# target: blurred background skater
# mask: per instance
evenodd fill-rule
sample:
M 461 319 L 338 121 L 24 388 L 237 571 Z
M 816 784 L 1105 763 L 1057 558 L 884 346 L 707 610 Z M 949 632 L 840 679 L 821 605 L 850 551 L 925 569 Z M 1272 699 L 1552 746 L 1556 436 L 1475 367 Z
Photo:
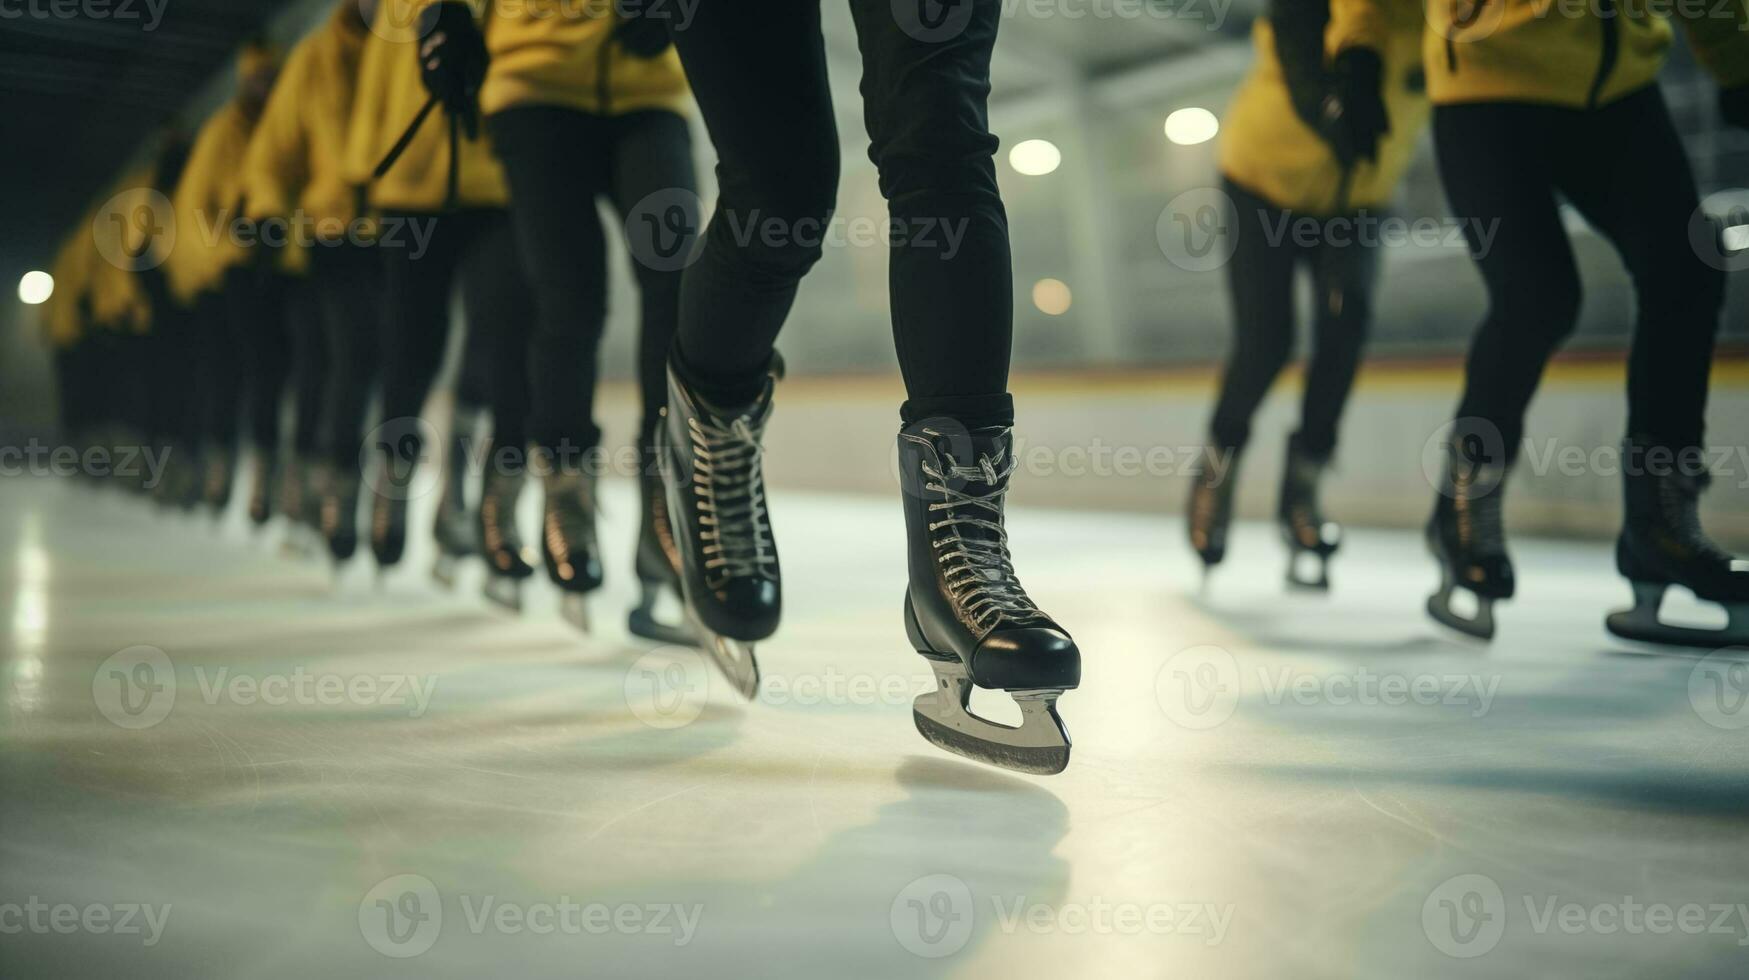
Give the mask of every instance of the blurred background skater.
M 291 50 L 250 142 L 244 172 L 245 213 L 252 221 L 285 229 L 284 252 L 308 271 L 308 280 L 295 290 L 292 317 L 293 452 L 287 463 L 281 505 L 293 524 L 321 537 L 337 567 L 350 559 L 356 547 L 361 431 L 380 345 L 377 301 L 380 279 L 377 252 L 363 236 L 357 189 L 346 181 L 343 167 L 359 62 L 375 3 L 338 0 L 328 18 Z
M 426 446 L 420 415 L 440 368 L 450 331 L 451 296 L 458 288 L 466 335 L 453 403 L 455 407 L 435 523 L 439 581 L 454 582 L 456 562 L 477 552 L 487 561 L 487 597 L 509 608 L 520 608 L 520 583 L 532 575 L 515 522 L 515 510 L 526 475 L 525 454 L 528 393 L 524 356 L 533 310 L 506 208 L 508 197 L 502 170 L 479 126 L 477 113 L 447 112 L 426 121 L 435 100 L 428 96 L 421 78 L 419 0 L 381 2 L 361 60 L 347 149 L 347 178 L 366 189 L 366 202 L 379 221 L 384 282 L 381 421 L 365 450 L 378 458 L 380 475 L 370 483 L 370 543 L 380 571 L 395 567 L 404 555 L 409 499 L 420 492 L 415 480 Z M 469 454 L 464 443 L 477 423 L 477 404 L 491 401 L 492 439 L 485 451 Z M 465 508 L 463 477 L 471 455 L 483 467 L 477 523 Z
M 1233 339 L 1210 425 L 1210 444 L 1193 478 L 1187 522 L 1191 544 L 1208 570 L 1224 559 L 1241 456 L 1249 442 L 1252 417 L 1294 351 L 1296 274 L 1303 267 L 1313 280 L 1312 351 L 1305 370 L 1299 428 L 1288 437 L 1276 518 L 1289 551 L 1288 584 L 1318 590 L 1328 589 L 1327 561 L 1340 545 L 1340 527 L 1322 516 L 1317 489 L 1335 454 L 1338 431 L 1370 327 L 1380 244 L 1363 223 L 1377 219 L 1414 154 L 1428 115 L 1421 47 L 1424 20 L 1419 2 L 1379 0 L 1379 21 L 1365 45 L 1352 45 L 1333 59 L 1326 58 L 1325 37 L 1330 18 L 1329 0 L 1276 0 L 1253 27 L 1254 60 L 1222 123 L 1220 159 L 1224 193 L 1233 201 L 1235 248 L 1226 266 L 1233 314 Z
M 164 268 L 176 301 L 194 308 L 198 351 L 196 368 L 201 418 L 202 499 L 218 515 L 228 507 L 234 479 L 245 375 L 251 395 L 251 428 L 257 451 L 247 513 L 258 527 L 271 518 L 278 443 L 278 400 L 285 378 L 283 284 L 259 249 L 246 248 L 239 206 L 242 199 L 241 175 L 247 146 L 278 71 L 279 53 L 263 41 L 251 40 L 239 55 L 237 95 L 206 120 L 198 133 L 173 198 L 176 226 L 188 232 L 179 235 Z M 260 418 L 262 404 L 272 404 L 272 419 Z
M 1625 514 L 1616 549 L 1617 570 L 1632 583 L 1636 607 L 1607 621 L 1616 635 L 1661 643 L 1727 644 L 1749 641 L 1749 564 L 1732 558 L 1703 534 L 1697 507 L 1708 480 L 1703 429 L 1713 351 L 1724 295 L 1724 271 L 1704 258 L 1691 221 L 1709 236 L 1691 168 L 1656 80 L 1674 36 L 1665 15 L 1587 8 L 1578 16 L 1545 17 L 1530 6 L 1494 6 L 1478 11 L 1463 3 L 1432 4 L 1425 52 L 1440 170 L 1451 209 L 1465 224 L 1472 256 L 1488 289 L 1489 309 L 1470 349 L 1463 394 L 1447 446 L 1446 472 L 1426 534 L 1443 579 L 1427 606 L 1434 620 L 1484 640 L 1494 635 L 1493 603 L 1514 595 L 1513 567 L 1504 544 L 1503 493 L 1524 438 L 1524 416 L 1549 359 L 1576 326 L 1583 291 L 1557 193 L 1614 246 L 1633 281 L 1638 307 L 1627 370 L 1628 421 L 1622 456 Z M 1702 8 L 1677 6 L 1695 56 L 1721 82 L 1720 111 L 1734 125 L 1749 126 L 1749 15 L 1739 2 Z M 1721 632 L 1668 627 L 1656 615 L 1663 593 L 1673 583 L 1729 608 L 1730 625 Z M 1376 44 L 1383 15 L 1375 0 L 1332 0 L 1339 52 Z M 1459 588 L 1475 598 L 1473 615 L 1452 605 Z
M 608 315 L 608 248 L 597 201 L 609 202 L 630 234 L 646 233 L 639 222 L 667 218 L 671 206 L 696 211 L 697 191 L 689 126 L 681 111 L 689 93 L 664 18 L 644 16 L 643 4 L 581 5 L 559 15 L 523 5 L 488 4 L 482 26 L 464 3 L 448 2 L 425 11 L 431 28 L 424 42 L 427 83 L 456 112 L 471 112 L 472 79 L 482 77 L 477 101 L 510 184 L 511 212 L 538 311 L 527 357 L 532 399 L 529 435 L 545 494 L 540 544 L 547 573 L 562 595 L 561 609 L 568 622 L 589 630 L 585 596 L 604 584 L 596 521 L 601 432 L 593 416 L 600 346 Z M 656 601 L 664 591 L 678 599 L 679 585 L 653 445 L 666 395 L 665 362 L 678 325 L 682 251 L 661 255 L 632 247 L 641 314 L 637 365 L 643 405 L 637 440 L 641 513 L 635 564 L 641 587 L 640 602 L 627 619 L 631 633 L 664 642 L 691 643 L 689 629 L 656 619 Z M 674 247 L 689 251 L 694 240 L 688 235 Z
M 168 243 L 156 240 L 139 244 L 140 267 L 136 274 L 151 309 L 151 341 L 145 361 L 148 444 L 165 452 L 163 467 L 151 489 L 157 503 L 192 508 L 199 481 L 195 456 L 199 440 L 199 418 L 194 367 L 197 350 L 192 312 L 175 298 L 164 268 Z M 192 145 L 182 129 L 170 126 L 159 134 L 145 191 L 158 195 L 152 202 L 169 201 L 185 168 Z M 149 206 L 138 216 L 154 221 L 162 218 Z

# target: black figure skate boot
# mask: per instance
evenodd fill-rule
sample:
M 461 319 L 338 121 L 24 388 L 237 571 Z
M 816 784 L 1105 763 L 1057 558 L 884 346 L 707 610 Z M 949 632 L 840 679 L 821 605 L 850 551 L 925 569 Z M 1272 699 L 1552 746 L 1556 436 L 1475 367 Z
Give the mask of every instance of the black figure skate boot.
M 1441 624 L 1475 639 L 1490 640 L 1495 633 L 1493 603 L 1513 597 L 1515 587 L 1513 567 L 1506 550 L 1503 510 L 1506 467 L 1503 460 L 1487 460 L 1455 443 L 1447 446 L 1446 481 L 1425 531 L 1428 546 L 1442 572 L 1440 589 L 1426 601 L 1428 614 Z M 1460 588 L 1472 594 L 1476 601 L 1476 615 L 1466 617 L 1453 608 L 1453 595 Z
M 1320 482 L 1329 465 L 1329 459 L 1318 459 L 1305 452 L 1298 434 L 1289 437 L 1282 481 L 1278 517 L 1283 537 L 1289 549 L 1289 562 L 1286 574 L 1287 584 L 1293 588 L 1326 592 L 1329 588 L 1328 563 L 1341 544 L 1341 529 L 1339 525 L 1324 518 L 1319 505 L 1318 492 Z

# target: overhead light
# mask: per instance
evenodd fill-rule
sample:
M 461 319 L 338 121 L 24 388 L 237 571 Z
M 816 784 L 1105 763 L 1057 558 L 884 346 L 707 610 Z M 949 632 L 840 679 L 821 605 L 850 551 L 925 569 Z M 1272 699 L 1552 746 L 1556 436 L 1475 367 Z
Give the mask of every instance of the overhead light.
M 1212 139 L 1219 132 L 1219 122 L 1214 113 L 1202 107 L 1190 107 L 1173 111 L 1166 119 L 1164 129 L 1166 137 L 1172 142 L 1179 145 L 1196 145 Z
M 18 298 L 27 305 L 39 305 L 45 302 L 52 296 L 55 284 L 52 275 L 42 271 L 29 271 L 21 277 L 18 287 Z
M 1067 284 L 1055 278 L 1044 278 L 1035 283 L 1032 289 L 1032 298 L 1036 308 L 1047 315 L 1058 316 L 1068 311 L 1072 304 L 1072 294 Z
M 1009 162 L 1016 171 L 1026 176 L 1042 176 L 1055 171 L 1061 163 L 1061 153 L 1057 147 L 1049 141 L 1041 139 L 1029 139 L 1016 144 L 1010 151 Z

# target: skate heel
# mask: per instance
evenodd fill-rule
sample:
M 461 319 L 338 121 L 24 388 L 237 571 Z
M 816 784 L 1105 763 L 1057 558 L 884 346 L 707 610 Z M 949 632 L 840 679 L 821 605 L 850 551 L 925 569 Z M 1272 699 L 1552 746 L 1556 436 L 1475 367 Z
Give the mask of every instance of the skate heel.
M 512 576 L 494 573 L 489 573 L 482 585 L 482 595 L 489 602 L 509 612 L 520 614 L 523 610 L 522 584 L 525 579 Z
M 1749 642 L 1749 603 L 1721 603 L 1727 617 L 1727 625 L 1721 629 L 1675 625 L 1664 622 L 1659 615 L 1669 583 L 1640 580 L 1631 583 L 1634 600 L 1633 607 L 1608 614 L 1605 623 L 1607 631 L 1620 639 L 1664 646 L 1683 646 L 1715 649 L 1730 646 L 1738 646 Z
M 687 627 L 671 625 L 658 619 L 655 614 L 656 607 L 665 589 L 672 587 L 669 583 L 642 578 L 640 585 L 640 598 L 638 604 L 628 613 L 627 628 L 633 635 L 659 643 L 695 647 L 699 645 L 698 638 Z
M 559 607 L 561 619 L 578 631 L 586 635 L 590 633 L 592 628 L 586 593 L 565 591 L 561 593 Z
M 1476 602 L 1476 611 L 1473 616 L 1466 616 L 1457 611 L 1453 601 L 1460 588 L 1447 571 L 1442 568 L 1442 578 L 1440 588 L 1427 600 L 1426 610 L 1430 617 L 1440 624 L 1468 639 L 1490 641 L 1494 636 L 1496 627 L 1493 613 L 1494 599 L 1486 597 L 1467 589 L 1462 590 Z
M 1022 712 L 1021 724 L 1014 727 L 985 719 L 971 712 L 969 702 L 974 685 L 967 667 L 956 655 L 937 652 L 926 642 L 908 595 L 905 604 L 905 629 L 913 647 L 930 665 L 936 680 L 935 690 L 918 696 L 913 703 L 913 720 L 919 735 L 942 749 L 981 762 L 1021 772 L 1050 775 L 1062 772 L 1068 765 L 1073 744 L 1055 705 L 1063 689 L 1007 690 Z
M 430 574 L 435 583 L 446 591 L 454 591 L 457 586 L 459 575 L 460 561 L 457 556 L 446 554 L 440 554 L 434 561 Z

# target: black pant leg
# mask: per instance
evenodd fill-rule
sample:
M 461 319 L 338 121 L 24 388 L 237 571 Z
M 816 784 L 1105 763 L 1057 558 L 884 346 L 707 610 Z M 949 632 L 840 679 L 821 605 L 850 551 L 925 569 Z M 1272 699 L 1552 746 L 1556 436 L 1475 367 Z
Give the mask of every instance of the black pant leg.
M 1233 313 L 1233 334 L 1210 426 L 1210 437 L 1214 445 L 1235 450 L 1243 449 L 1249 441 L 1251 420 L 1292 353 L 1295 325 L 1293 293 L 1294 277 L 1300 250 L 1286 234 L 1292 215 L 1229 181 L 1224 189 L 1235 205 L 1233 253 L 1226 266 L 1229 295 Z
M 382 380 L 382 421 L 374 450 L 391 454 L 409 466 L 419 460 L 424 449 L 419 420 L 431 387 L 440 368 L 450 328 L 450 311 L 455 269 L 472 228 L 472 215 L 462 213 L 439 216 L 430 214 L 387 214 L 383 219 L 399 228 L 394 247 L 382 247 L 384 284 Z M 408 224 L 416 221 L 431 232 L 423 253 L 414 247 Z
M 776 338 L 792 305 L 800 279 L 822 255 L 824 230 L 836 201 L 839 149 L 820 24 L 819 0 L 699 0 L 688 23 L 673 30 L 674 40 L 718 155 L 719 198 L 699 252 L 683 275 L 677 363 L 707 396 L 725 404 L 738 404 L 756 395 Z
M 1312 347 L 1305 374 L 1299 435 L 1301 449 L 1315 459 L 1328 459 L 1335 453 L 1339 425 L 1353 386 L 1371 324 L 1379 257 L 1377 243 L 1364 243 L 1327 233 L 1308 256 L 1312 271 L 1314 301 Z
M 1012 341 L 1012 276 L 1008 226 L 996 179 L 994 157 L 999 141 L 989 132 L 987 107 L 991 59 L 1002 14 L 1001 0 L 967 0 L 941 9 L 946 21 L 938 27 L 901 15 L 914 8 L 884 0 L 851 0 L 864 69 L 861 87 L 872 160 L 878 169 L 894 235 L 890 252 L 889 287 L 895 344 L 909 399 L 902 413 L 907 423 L 942 414 L 972 425 L 1012 423 L 1012 401 L 1006 392 Z
M 548 105 L 509 109 L 492 117 L 490 126 L 511 190 L 515 243 L 525 260 L 526 279 L 533 292 L 534 325 L 522 335 L 527 337 L 525 366 L 530 398 L 528 437 L 541 449 L 568 454 L 593 448 L 601 438 L 593 414 L 600 342 L 607 316 L 607 274 L 606 241 L 596 202 L 608 189 L 608 162 L 612 152 L 610 119 Z
M 313 270 L 330 363 L 324 386 L 321 449 L 336 470 L 358 469 L 362 461 L 360 450 L 366 413 L 378 380 L 382 324 L 381 302 L 382 282 L 382 254 L 375 248 L 349 245 L 319 253 Z
M 494 458 L 512 465 L 529 442 L 530 382 L 528 367 L 529 336 L 536 316 L 536 299 L 531 292 L 511 216 L 499 210 L 486 217 L 462 259 L 459 270 L 466 327 L 474 341 L 467 345 L 467 356 L 475 362 L 462 370 L 479 378 L 479 399 L 492 413 Z
M 646 219 L 646 202 L 667 201 L 676 191 L 696 195 L 697 185 L 690 128 L 683 117 L 668 111 L 648 111 L 615 118 L 610 196 L 623 223 Z M 679 327 L 682 271 L 665 263 L 643 261 L 634 247 L 632 269 L 639 293 L 640 323 L 637 372 L 643 406 L 638 436 L 641 451 L 652 452 L 661 409 L 667 404 L 666 361 Z
M 1489 311 L 1472 344 L 1466 367 L 1465 389 L 1457 411 L 1459 418 L 1481 421 L 1485 443 L 1497 431 L 1507 460 L 1515 458 L 1523 439 L 1524 415 L 1550 357 L 1575 327 L 1580 301 L 1580 283 L 1572 249 L 1556 203 L 1550 145 L 1566 138 L 1576 110 L 1530 105 L 1480 103 L 1435 107 L 1434 134 L 1441 175 L 1453 215 L 1464 221 L 1472 254 L 1487 286 Z
M 1655 444 L 1680 450 L 1703 445 L 1710 371 L 1725 293 L 1725 273 L 1707 263 L 1690 241 L 1690 222 L 1701 207 L 1690 163 L 1656 84 L 1601 109 L 1585 115 L 1581 137 L 1561 143 L 1560 187 L 1588 221 L 1613 243 L 1633 280 L 1638 314 L 1628 362 L 1628 434 Z

